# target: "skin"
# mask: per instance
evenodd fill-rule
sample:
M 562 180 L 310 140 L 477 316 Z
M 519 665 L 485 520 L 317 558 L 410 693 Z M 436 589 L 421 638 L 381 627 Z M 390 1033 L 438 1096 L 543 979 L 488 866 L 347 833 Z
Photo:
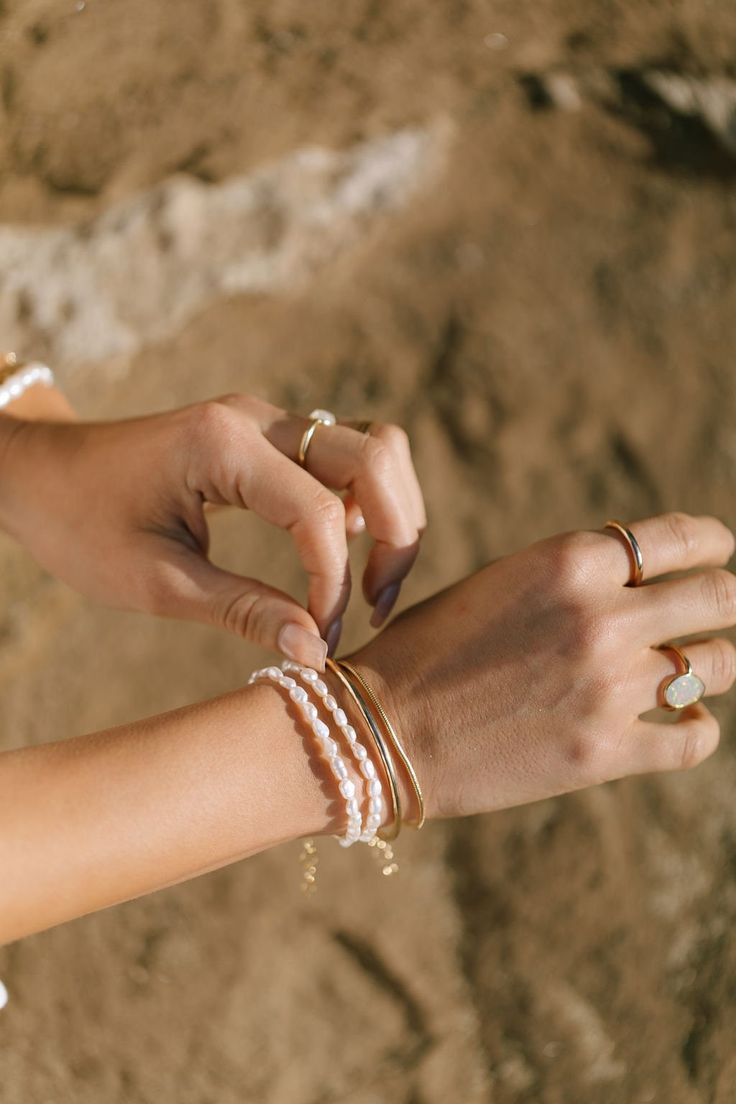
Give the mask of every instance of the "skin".
M 0 417 L 0 526 L 21 542 L 43 567 L 87 596 L 105 604 L 210 623 L 319 669 L 337 644 L 350 591 L 347 536 L 366 527 L 374 540 L 363 578 L 364 596 L 374 608 L 373 625 L 384 622 L 416 557 L 426 516 L 405 433 L 398 426 L 374 424 L 368 436 L 346 425 L 317 428 L 307 456 L 307 471 L 295 463 L 302 434 L 310 423 L 254 397 L 237 394 L 144 418 L 100 424 L 77 423 L 58 392 L 37 387 L 13 405 L 12 416 Z M 255 580 L 223 571 L 209 560 L 208 505 L 246 508 L 291 534 L 309 579 L 307 610 L 286 594 Z
M 673 726 L 645 716 L 658 704 L 658 686 L 675 671 L 671 658 L 656 647 L 667 640 L 732 627 L 736 622 L 736 578 L 723 568 L 734 552 L 734 536 L 717 519 L 671 514 L 631 523 L 644 555 L 647 586 L 626 588 L 630 562 L 620 538 L 611 532 L 579 532 L 550 538 L 504 558 L 400 616 L 352 658 L 396 722 L 423 787 L 428 817 L 465 816 L 538 800 L 630 774 L 694 767 L 716 749 L 719 725 L 704 704 L 689 708 Z M 345 828 L 335 790 L 310 736 L 279 688 L 263 683 L 221 698 L 123 728 L 0 754 L 0 942 L 183 880 L 277 844 L 311 834 L 339 833 Z M 729 690 L 736 674 L 736 652 L 728 640 L 716 638 L 688 645 L 687 652 L 711 695 Z M 324 676 L 369 745 L 369 737 L 330 674 Z M 402 775 L 400 783 L 408 820 L 414 813 L 410 787 Z M 688 569 L 693 573 L 672 580 L 669 573 Z

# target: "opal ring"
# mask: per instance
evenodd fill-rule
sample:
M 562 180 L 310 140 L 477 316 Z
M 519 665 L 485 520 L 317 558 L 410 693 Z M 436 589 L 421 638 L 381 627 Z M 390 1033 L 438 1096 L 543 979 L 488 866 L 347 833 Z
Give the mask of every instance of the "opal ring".
M 337 421 L 336 416 L 332 413 L 326 410 L 320 409 L 315 409 L 309 415 L 310 423 L 302 435 L 297 454 L 298 462 L 302 468 L 306 468 L 307 453 L 317 428 L 321 425 L 326 426 L 334 426 Z
M 608 520 L 605 524 L 604 529 L 614 529 L 625 539 L 631 562 L 631 570 L 629 579 L 626 585 L 630 587 L 635 587 L 641 585 L 643 578 L 643 558 L 640 546 L 634 535 L 628 527 L 616 520 Z
M 674 645 L 667 644 L 659 646 L 658 650 L 671 652 L 675 658 L 678 670 L 676 675 L 665 680 L 660 687 L 662 705 L 669 710 L 677 711 L 695 704 L 701 700 L 705 693 L 705 685 L 701 678 L 693 672 L 691 663 L 682 650 Z

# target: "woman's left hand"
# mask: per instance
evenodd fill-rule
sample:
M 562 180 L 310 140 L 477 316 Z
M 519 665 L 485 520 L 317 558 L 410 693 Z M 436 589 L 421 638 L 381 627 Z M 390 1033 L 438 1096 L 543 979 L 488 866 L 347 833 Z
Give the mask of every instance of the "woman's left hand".
M 346 425 L 319 426 L 309 448 L 306 471 L 296 463 L 300 440 L 310 422 L 249 395 L 232 395 L 158 415 L 113 423 L 40 422 L 0 417 L 0 524 L 24 544 L 42 566 L 86 595 L 107 604 L 215 624 L 304 663 L 322 667 L 327 645 L 334 651 L 351 588 L 346 535 L 365 526 L 374 540 L 363 578 L 364 596 L 374 608 L 373 625 L 382 624 L 396 600 L 402 581 L 414 563 L 426 517 L 406 435 L 398 426 L 373 424 L 368 435 Z M 291 534 L 309 579 L 307 610 L 290 596 L 259 581 L 221 570 L 208 559 L 209 535 L 205 507 L 206 503 L 247 508 Z

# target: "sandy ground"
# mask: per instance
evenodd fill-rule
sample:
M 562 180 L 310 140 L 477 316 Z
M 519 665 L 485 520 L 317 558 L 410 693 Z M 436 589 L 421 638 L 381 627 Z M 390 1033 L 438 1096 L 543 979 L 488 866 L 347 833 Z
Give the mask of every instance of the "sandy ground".
M 410 430 L 432 517 L 422 556 L 403 601 L 416 600 L 497 555 L 550 532 L 676 507 L 735 520 L 736 398 L 734 391 L 736 104 L 736 11 L 731 3 L 450 1 L 388 5 L 181 0 L 176 4 L 6 0 L 0 6 L 0 309 L 4 343 L 51 357 L 78 409 L 94 418 L 146 411 L 231 389 L 252 390 L 298 410 L 320 405 L 403 422 Z M 434 826 L 402 843 L 400 877 L 380 879 L 368 857 L 324 849 L 322 889 L 312 902 L 301 898 L 293 846 L 0 950 L 0 971 L 13 995 L 0 1021 L 1 1104 L 626 1104 L 726 1104 L 736 1098 L 736 828 L 733 706 L 723 703 L 724 743 L 716 758 L 689 776 L 638 779 L 492 817 Z M 98 610 L 44 575 L 8 542 L 0 544 L 0 667 L 2 746 L 40 742 L 138 717 L 239 685 L 260 656 L 218 633 Z M 286 542 L 247 519 L 226 516 L 217 522 L 217 556 L 301 592 L 302 582 Z M 366 636 L 366 610 L 355 605 L 347 643 Z

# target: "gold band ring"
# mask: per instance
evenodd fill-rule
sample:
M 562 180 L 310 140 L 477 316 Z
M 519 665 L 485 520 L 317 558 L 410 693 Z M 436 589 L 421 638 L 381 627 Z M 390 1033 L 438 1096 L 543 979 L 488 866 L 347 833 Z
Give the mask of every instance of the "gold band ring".
M 604 529 L 614 529 L 622 536 L 626 542 L 631 562 L 631 570 L 630 577 L 626 585 L 630 587 L 635 587 L 641 585 L 643 578 L 643 558 L 640 546 L 636 538 L 629 528 L 617 520 L 608 520 L 605 524 Z
M 311 420 L 308 426 L 301 437 L 297 455 L 298 462 L 301 467 L 306 469 L 306 463 L 307 453 L 317 428 L 321 425 L 328 426 L 334 426 L 336 423 L 336 416 L 327 410 L 317 409 L 311 412 L 309 416 Z
M 693 672 L 691 663 L 686 655 L 679 647 L 669 644 L 659 645 L 658 650 L 671 652 L 676 660 L 678 669 L 677 673 L 663 682 L 660 688 L 662 707 L 672 711 L 678 711 L 699 702 L 705 694 L 705 685 L 702 679 Z

